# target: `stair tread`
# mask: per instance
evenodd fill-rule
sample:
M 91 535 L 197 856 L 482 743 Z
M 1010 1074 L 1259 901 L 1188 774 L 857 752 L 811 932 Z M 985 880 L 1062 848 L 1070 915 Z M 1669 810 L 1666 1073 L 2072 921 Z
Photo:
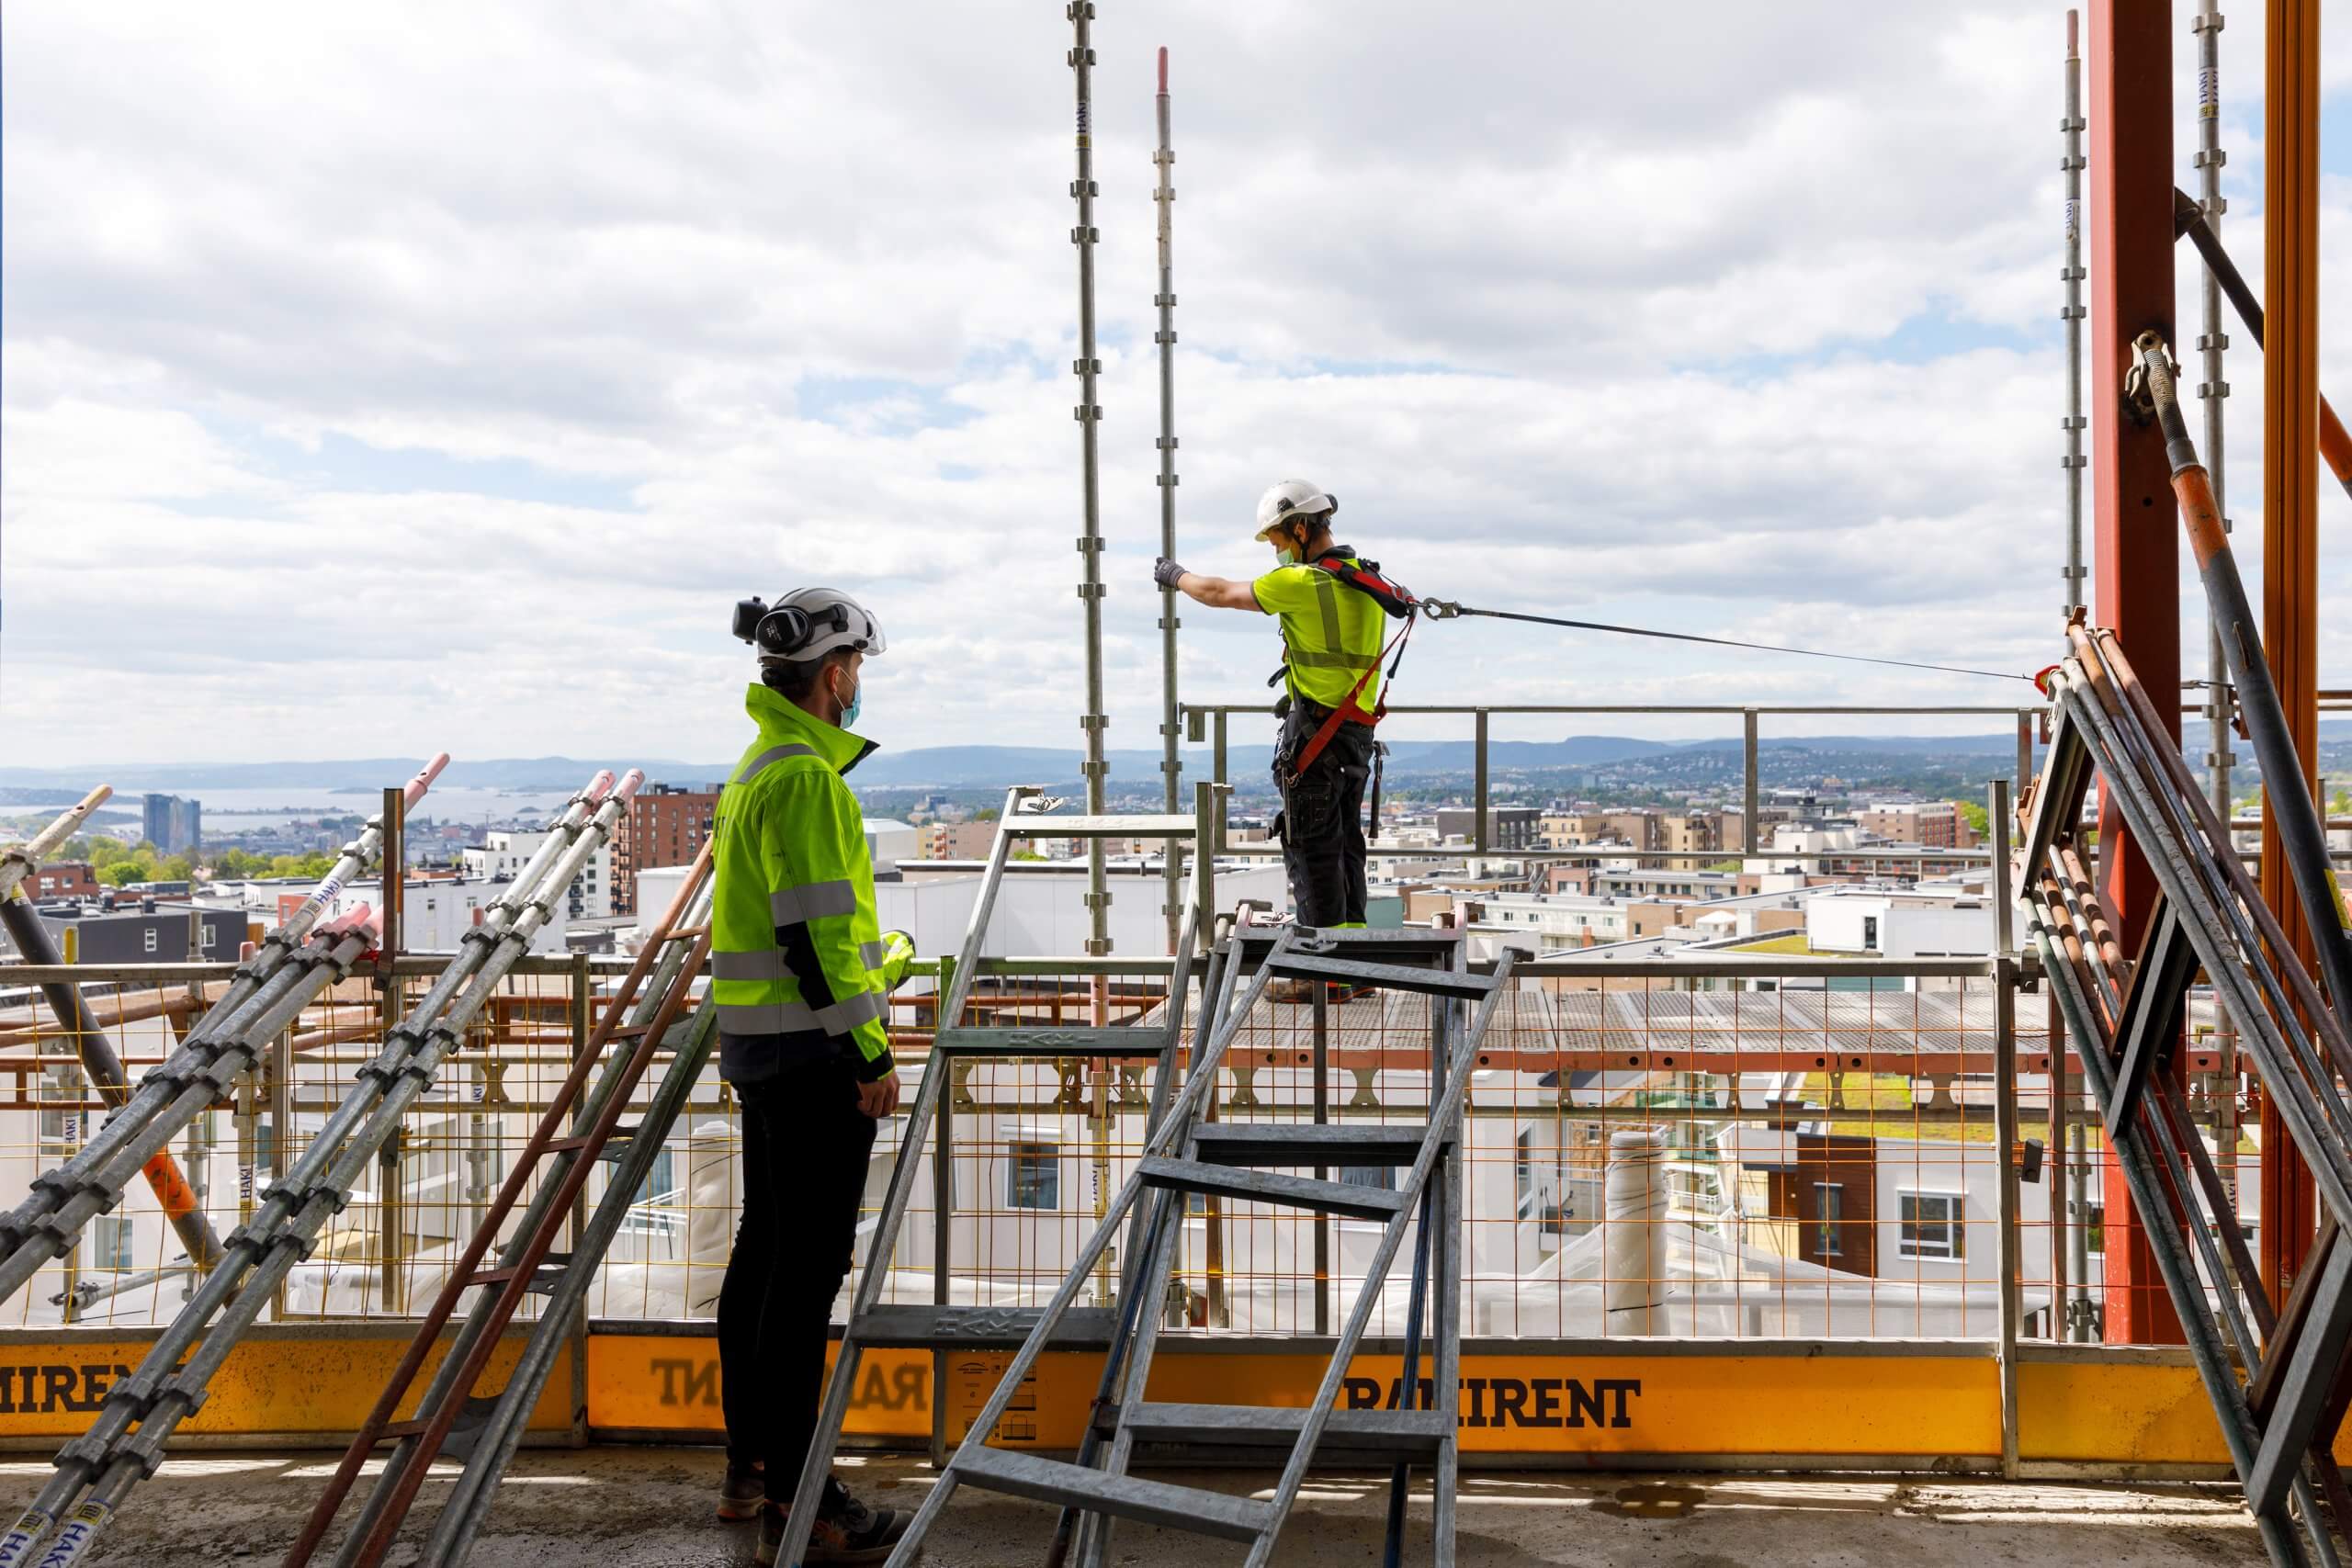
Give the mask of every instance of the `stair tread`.
M 1018 1026 L 994 1028 L 961 1026 L 937 1031 L 933 1048 L 947 1055 L 1143 1057 L 1159 1055 L 1166 1048 L 1167 1032 L 1162 1028 Z
M 1018 837 L 1039 838 L 1075 837 L 1193 837 L 1196 823 L 1191 815 L 1158 814 L 1062 816 L 1022 813 L 1001 820 L 1001 828 Z
M 1417 1156 L 1427 1129 L 1420 1123 L 1344 1122 L 1325 1123 L 1205 1123 L 1193 1130 L 1197 1160 L 1231 1165 L 1409 1165 Z
M 1494 976 L 1464 971 L 1379 963 L 1313 953 L 1285 952 L 1271 954 L 1266 962 L 1276 974 L 1303 978 L 1316 978 L 1448 997 L 1480 1000 L 1494 989 Z
M 1396 1190 L 1325 1180 L 1240 1167 L 1149 1156 L 1138 1162 L 1136 1172 L 1148 1185 L 1213 1193 L 1245 1201 L 1270 1202 L 1373 1220 L 1388 1220 L 1404 1210 L 1410 1199 Z
M 1193 1443 L 1238 1447 L 1285 1449 L 1295 1446 L 1308 1412 L 1303 1407 L 1269 1407 L 1193 1403 L 1145 1402 L 1135 1406 L 1121 1424 L 1137 1441 Z M 1319 1437 L 1317 1451 L 1432 1458 L 1448 1434 L 1446 1416 L 1437 1410 L 1341 1409 L 1332 1411 Z
M 1017 1348 L 1030 1337 L 1042 1315 L 1042 1308 L 884 1303 L 874 1307 L 857 1320 L 854 1336 L 864 1347 Z M 1109 1346 L 1116 1326 L 1116 1310 L 1103 1307 L 1072 1307 L 1058 1319 L 1048 1343 L 1055 1348 L 1099 1348 Z
M 1272 1505 L 1250 1498 L 1103 1472 L 1014 1450 L 976 1447 L 960 1450 L 950 1469 L 960 1482 L 997 1492 L 1243 1542 L 1255 1542 L 1273 1522 Z

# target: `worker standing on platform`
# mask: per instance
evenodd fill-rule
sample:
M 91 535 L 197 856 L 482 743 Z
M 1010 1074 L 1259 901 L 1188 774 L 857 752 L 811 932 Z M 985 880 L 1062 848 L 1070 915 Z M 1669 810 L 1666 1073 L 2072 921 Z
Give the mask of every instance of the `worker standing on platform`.
M 768 605 L 754 598 L 737 604 L 734 634 L 757 649 L 760 675 L 745 702 L 758 732 L 721 795 L 716 816 L 711 1003 L 718 1008 L 722 1071 L 741 1104 L 742 1212 L 717 1312 L 729 1461 L 718 1511 L 723 1519 L 762 1518 L 759 1562 L 773 1563 L 817 1419 L 831 1305 L 848 1271 L 878 1122 L 896 1109 L 900 1089 L 887 1032 L 887 997 L 914 954 L 908 938 L 878 930 L 870 859 L 858 802 L 842 777 L 874 748 L 847 728 L 859 715 L 862 663 L 886 648 L 879 624 L 861 604 L 835 590 L 809 587 Z M 907 1511 L 869 1507 L 828 1478 L 807 1562 L 877 1561 L 911 1521 Z
M 1258 505 L 1256 538 L 1275 549 L 1278 564 L 1253 581 L 1225 580 L 1190 571 L 1165 557 L 1155 562 L 1155 581 L 1211 607 L 1255 611 L 1278 616 L 1283 643 L 1283 695 L 1276 706 L 1281 724 L 1272 773 L 1283 805 L 1275 828 L 1282 842 L 1296 924 L 1320 928 L 1362 927 L 1365 922 L 1367 847 L 1363 818 L 1364 789 L 1371 773 L 1385 614 L 1376 566 L 1363 562 L 1352 549 L 1334 543 L 1329 525 L 1337 500 L 1306 481 L 1290 479 L 1268 490 Z

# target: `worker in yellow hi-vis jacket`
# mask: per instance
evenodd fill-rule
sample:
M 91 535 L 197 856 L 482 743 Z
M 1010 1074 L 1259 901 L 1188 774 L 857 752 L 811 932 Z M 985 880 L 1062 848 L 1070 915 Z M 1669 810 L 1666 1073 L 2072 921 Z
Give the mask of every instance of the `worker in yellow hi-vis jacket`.
M 1259 502 L 1257 539 L 1275 548 L 1278 565 L 1252 581 L 1227 580 L 1190 571 L 1165 557 L 1155 564 L 1155 581 L 1212 607 L 1250 610 L 1278 616 L 1283 638 L 1284 694 L 1276 707 L 1283 720 L 1272 768 L 1283 807 L 1278 824 L 1297 924 L 1323 928 L 1362 927 L 1365 921 L 1367 847 L 1363 819 L 1365 785 L 1371 774 L 1385 614 L 1362 562 L 1352 549 L 1335 544 L 1329 525 L 1337 500 L 1307 481 L 1293 479 L 1272 486 Z
M 760 1562 L 773 1563 L 818 1415 L 831 1305 L 847 1273 L 877 1123 L 897 1107 L 899 1084 L 887 1033 L 887 998 L 914 955 L 908 937 L 878 930 L 871 863 L 858 803 L 842 776 L 874 748 L 848 729 L 860 709 L 862 663 L 887 647 L 877 621 L 846 593 L 811 587 L 768 605 L 754 598 L 737 604 L 735 633 L 758 649 L 760 675 L 745 700 L 758 732 L 721 794 L 716 817 L 711 1003 L 718 1010 L 722 1071 L 741 1104 L 743 1193 L 741 1221 L 721 1289 L 718 1320 L 729 1462 L 718 1507 L 721 1518 L 762 1517 Z M 863 1561 L 895 1542 L 911 1519 L 907 1511 L 867 1506 L 832 1479 L 823 1494 L 807 1562 Z

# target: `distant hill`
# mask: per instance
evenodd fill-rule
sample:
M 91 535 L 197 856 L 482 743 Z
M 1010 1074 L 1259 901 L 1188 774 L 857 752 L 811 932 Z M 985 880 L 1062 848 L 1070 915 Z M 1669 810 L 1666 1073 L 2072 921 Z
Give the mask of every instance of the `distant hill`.
M 141 787 L 196 792 L 209 788 L 375 789 L 410 775 L 423 759 L 400 757 L 315 761 L 0 767 L 0 785 L 17 804 L 36 804 L 35 792 L 60 792 L 59 804 L 75 801 L 92 783 L 112 775 L 136 781 Z M 1057 786 L 1081 778 L 1080 748 L 973 745 L 877 750 L 852 775 L 859 786 L 971 788 L 1029 783 Z M 450 785 L 514 790 L 569 790 L 597 767 L 637 765 L 656 782 L 695 783 L 726 778 L 733 760 L 691 763 L 666 760 L 635 761 L 618 755 L 603 762 L 555 757 L 454 761 L 442 777 Z M 1583 767 L 1716 753 L 1737 757 L 1741 743 L 1736 737 L 1672 742 L 1605 735 L 1572 735 L 1555 741 L 1494 740 L 1489 747 L 1489 766 L 1497 772 Z M 2014 731 L 1939 736 L 1771 736 L 1769 720 L 1759 747 L 1769 752 L 1831 752 L 1859 758 L 2011 756 L 2015 746 Z M 1470 772 L 1475 766 L 1475 744 L 1468 739 L 1390 741 L 1389 776 Z M 1112 778 L 1128 783 L 1156 779 L 1161 758 L 1156 750 L 1129 749 L 1108 753 Z M 1228 747 L 1228 772 L 1236 779 L 1262 775 L 1271 765 L 1272 745 L 1260 740 Z M 2324 745 L 2352 743 L 2352 719 L 2330 719 L 2319 726 Z M 1185 747 L 1182 753 L 1187 774 L 1204 776 L 1211 760 L 1207 747 Z M 1271 733 L 1271 723 L 1252 718 L 1234 728 L 1254 739 Z M 2252 760 L 2240 743 L 2241 765 Z
M 373 789 L 410 775 L 422 759 L 395 757 L 334 761 L 24 767 L 0 765 L 0 786 L 21 792 L 62 792 L 68 801 L 109 774 L 136 780 L 140 787 L 187 791 L 219 788 Z M 1082 753 L 1078 748 L 976 745 L 878 750 L 853 774 L 859 785 L 968 787 L 1033 782 L 1053 784 L 1079 778 Z M 726 777 L 734 761 L 634 761 L 619 755 L 598 762 L 560 756 L 524 759 L 454 760 L 443 775 L 446 784 L 496 789 L 570 789 L 598 766 L 639 765 L 654 780 L 692 783 Z M 1555 741 L 1491 741 L 1490 762 L 1497 768 L 1525 769 L 1580 766 L 1722 748 L 1737 751 L 1737 740 L 1665 742 L 1626 737 L 1573 736 Z M 2003 750 L 2015 745 L 2008 735 L 1945 738 L 1854 738 L 1765 739 L 1768 749 L 1820 749 L 1900 753 Z M 1475 766 L 1473 741 L 1392 740 L 1391 772 L 1448 772 Z M 1107 756 L 1114 778 L 1155 777 L 1161 760 L 1158 750 L 1114 750 Z M 1264 772 L 1271 764 L 1272 747 L 1263 742 L 1228 747 L 1228 767 L 1235 774 Z M 1206 747 L 1185 747 L 1182 753 L 1187 772 L 1206 771 L 1212 754 Z

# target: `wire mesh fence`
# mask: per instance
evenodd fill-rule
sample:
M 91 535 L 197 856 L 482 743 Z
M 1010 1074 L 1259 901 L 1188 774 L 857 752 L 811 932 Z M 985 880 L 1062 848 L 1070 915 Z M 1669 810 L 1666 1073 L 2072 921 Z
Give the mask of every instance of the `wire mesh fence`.
M 2110 1291 L 2161 1285 L 2108 1279 L 2105 1139 L 2078 1091 L 2052 1104 L 2047 1061 L 2062 1042 L 2035 995 L 2018 998 L 2017 1139 L 1996 1142 L 1996 998 L 1987 964 L 1951 962 L 1834 975 L 1812 969 L 1668 977 L 1552 963 L 1504 999 L 1470 1081 L 1464 1153 L 1464 1332 L 1479 1337 L 1991 1338 L 1999 1331 L 2001 1176 L 2016 1171 L 2020 1331 L 2026 1337 L 2098 1339 Z M 1133 1059 L 956 1059 L 882 1300 L 1035 1305 L 1059 1280 L 1139 1156 L 1156 1073 L 1157 1037 L 1141 1031 Z M 277 1321 L 410 1317 L 432 1301 L 584 1041 L 619 966 L 609 960 L 531 958 L 508 979 L 272 1305 Z M 1216 1120 L 1418 1129 L 1431 1083 L 1430 1000 L 1369 991 L 1261 1001 L 1238 1024 L 1211 1102 Z M 393 977 L 360 973 L 332 987 L 171 1152 L 218 1232 L 232 1230 L 311 1140 L 395 1021 L 431 981 L 432 961 L 407 958 Z M 1176 1334 L 1315 1335 L 1330 1333 L 1360 1290 L 1376 1224 L 1194 1194 L 1188 1201 L 1172 1274 L 1144 1285 Z M 585 1305 L 596 1319 L 689 1320 L 713 1316 L 742 1193 L 735 1103 L 710 1063 L 634 1198 Z M 0 1309 L 0 1322 L 150 1325 L 176 1312 L 194 1276 L 152 1192 L 136 1181 L 66 1256 Z M 105 1111 L 38 993 L 0 973 L 0 1198 L 12 1202 L 88 1137 Z M 962 1022 L 1051 1026 L 1149 1024 L 1167 1002 L 1165 975 L 1042 972 L 1035 962 L 978 977 Z M 132 1077 L 164 1058 L 224 983 L 226 965 L 86 986 L 94 1014 Z M 2249 1229 L 2259 1219 L 2248 1110 L 2229 1041 L 2191 1008 L 2190 1100 Z M 927 976 L 894 998 L 891 1026 L 911 1096 L 937 1018 Z M 904 1130 L 899 1116 L 876 1139 L 858 1249 L 861 1269 Z M 1410 1244 L 1382 1286 L 1373 1332 L 1403 1332 Z M 1392 1168 L 1342 1166 L 1317 1174 L 1370 1187 L 1394 1184 Z M 1114 1248 L 1085 1300 L 1115 1301 L 1122 1258 Z M 603 1198 L 609 1165 L 590 1179 L 582 1211 Z

